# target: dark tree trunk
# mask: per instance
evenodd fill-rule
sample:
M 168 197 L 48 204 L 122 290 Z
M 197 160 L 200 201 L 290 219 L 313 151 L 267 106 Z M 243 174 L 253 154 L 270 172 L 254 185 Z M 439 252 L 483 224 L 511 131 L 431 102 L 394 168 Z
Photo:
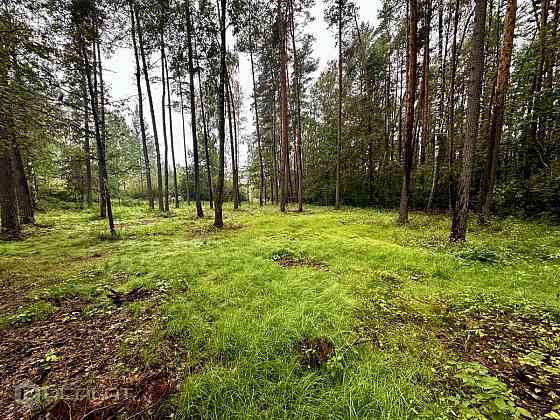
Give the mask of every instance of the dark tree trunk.
M 24 164 L 20 149 L 15 137 L 13 124 L 9 124 L 8 130 L 13 131 L 10 135 L 12 142 L 12 150 L 13 168 L 16 184 L 16 188 L 20 218 L 20 222 L 23 224 L 35 224 L 33 202 L 27 178 L 24 167 Z
M 112 237 L 116 237 L 116 233 L 113 218 L 110 192 L 108 187 L 106 161 L 105 154 L 105 148 L 102 139 L 98 105 L 96 100 L 97 94 L 92 77 L 92 72 L 95 76 L 95 67 L 92 69 L 90 65 L 87 51 L 84 43 L 82 46 L 82 55 L 87 81 L 95 130 L 95 134 L 98 156 L 97 156 L 100 175 L 100 191 L 103 191 L 102 201 L 106 203 L 106 207 L 110 231 Z M 104 107 L 102 103 L 100 107 Z
M 220 76 L 218 92 L 218 108 L 217 106 L 218 122 L 219 152 L 218 182 L 217 184 L 217 195 L 215 203 L 215 211 L 214 226 L 218 228 L 223 228 L 223 199 L 224 195 L 225 147 L 225 88 L 227 68 L 226 67 L 226 33 L 227 29 L 226 24 L 226 0 L 220 0 L 219 21 L 220 19 Z
M 194 174 L 194 189 L 197 217 L 201 218 L 204 216 L 200 196 L 200 180 L 199 161 L 198 146 L 196 124 L 196 111 L 195 100 L 194 77 L 193 52 L 192 43 L 192 26 L 190 6 L 190 0 L 186 0 L 185 4 L 186 8 L 186 21 L 187 37 L 188 59 L 189 80 L 190 86 L 190 97 L 191 119 L 191 127 L 193 146 Z
M 431 22 L 431 1 L 428 0 L 426 4 L 424 34 L 422 73 L 421 89 L 420 124 L 421 131 L 420 164 L 424 166 L 426 154 L 426 150 L 428 146 L 429 130 L 429 77 L 430 55 L 430 44 Z
M 484 52 L 484 47 L 486 12 L 486 0 L 476 0 L 475 11 L 475 17 L 471 44 L 470 63 L 470 75 L 468 90 L 468 99 L 466 115 L 466 127 L 463 151 L 463 167 L 461 176 L 459 180 L 457 200 L 456 207 L 454 212 L 451 233 L 451 241 L 464 241 L 466 235 L 472 173 L 475 147 L 478 135 L 480 111 L 481 79 L 483 67 L 482 63 Z
M 105 185 L 103 178 L 102 169 L 99 163 L 99 157 L 104 148 L 104 133 L 103 126 L 100 119 L 99 102 L 99 94 L 97 70 L 98 69 L 96 47 L 95 41 L 92 45 L 93 63 L 93 92 L 95 93 L 95 97 L 93 97 L 98 114 L 97 125 L 101 124 L 100 131 L 100 141 L 96 143 L 96 148 L 98 163 L 98 179 L 99 201 L 99 218 L 105 218 L 107 205 L 105 200 L 106 196 L 106 192 L 104 191 Z
M 165 211 L 165 209 L 162 192 L 163 192 L 163 188 L 161 160 L 159 144 L 154 106 L 146 58 L 144 47 L 143 32 L 141 21 L 139 18 L 139 14 L 137 9 L 135 9 L 136 25 L 137 23 L 139 47 L 142 60 L 142 65 L 143 71 L 149 103 L 154 139 L 154 143 L 156 154 L 158 190 L 158 207 L 161 212 Z
M 457 58 L 457 33 L 460 15 L 460 5 L 459 0 L 457 0 L 455 5 L 453 31 L 451 53 L 451 64 L 450 85 L 448 99 L 448 116 L 447 133 L 448 141 L 447 145 L 448 159 L 448 185 L 449 207 L 449 212 L 453 214 L 454 208 L 454 203 L 453 199 L 454 195 L 455 175 L 454 171 L 455 149 L 455 136 L 456 132 L 455 127 L 455 94 L 456 80 Z
M 482 186 L 481 194 L 482 198 L 482 205 L 479 223 L 483 224 L 487 223 L 489 215 L 493 205 L 498 155 L 503 129 L 505 104 L 509 81 L 509 73 L 511 63 L 517 6 L 517 0 L 507 0 L 507 5 L 506 14 L 504 19 L 503 38 L 503 45 L 500 52 L 497 75 L 495 86 L 494 99 L 492 103 L 490 126 L 490 133 L 488 141 L 488 151 L 484 177 L 486 181 Z
M 295 146 L 295 158 L 297 181 L 297 190 L 298 212 L 303 212 L 303 168 L 302 143 L 301 103 L 300 72 L 300 65 L 298 53 L 296 45 L 296 39 L 294 13 L 293 0 L 290 0 L 291 12 L 291 31 L 293 58 L 294 77 L 295 81 L 296 108 L 295 135 L 296 139 Z
M 87 83 L 84 73 L 83 78 L 82 91 L 84 111 L 84 143 L 83 147 L 85 166 L 85 197 L 87 206 L 90 207 L 92 203 L 92 176 L 91 159 L 90 140 L 89 111 L 87 87 Z
M 138 97 L 138 109 L 141 134 L 142 148 L 142 153 L 145 173 L 146 175 L 146 183 L 149 205 L 152 210 L 155 206 L 153 191 L 152 187 L 151 170 L 147 145 L 145 125 L 143 109 L 143 99 L 141 85 L 141 73 L 139 56 L 136 35 L 136 22 L 134 10 L 134 3 L 132 0 L 129 2 L 130 8 L 131 22 L 132 26 L 131 30 L 134 52 L 136 68 L 136 81 Z
M 414 108 L 416 88 L 417 41 L 417 7 L 416 0 L 409 0 L 408 7 L 409 11 L 408 22 L 408 43 L 407 66 L 406 82 L 405 105 L 404 149 L 403 170 L 403 178 L 400 205 L 399 223 L 404 224 L 408 223 L 409 199 L 410 188 L 413 157 L 413 139 L 414 117 Z
M 278 0 L 278 21 L 280 37 L 279 47 L 280 65 L 280 105 L 281 127 L 281 191 L 280 210 L 285 213 L 288 199 L 289 166 L 288 162 L 288 102 L 287 79 L 287 41 L 285 15 L 282 5 L 282 1 Z
M 228 105 L 228 113 L 231 106 L 231 114 L 233 122 L 233 131 L 234 139 L 232 151 L 233 157 L 233 166 L 234 170 L 233 173 L 234 199 L 234 208 L 238 210 L 240 203 L 239 173 L 238 154 L 238 137 L 237 118 L 237 114 L 233 91 L 231 81 L 229 74 L 227 76 L 227 90 L 229 93 L 229 97 L 230 105 Z
M 165 53 L 164 32 L 164 27 L 163 16 L 160 25 L 160 47 L 161 69 L 162 99 L 161 98 L 162 120 L 162 127 L 164 146 L 164 203 L 165 211 L 169 212 L 169 161 L 168 163 L 169 155 L 169 146 L 167 136 L 166 113 L 166 88 L 165 65 L 166 57 Z
M 338 52 L 338 99 L 337 130 L 336 157 L 336 176 L 335 199 L 335 208 L 340 210 L 341 202 L 341 176 L 340 172 L 341 160 L 342 126 L 342 25 L 342 1 L 338 1 L 338 41 L 339 45 Z
M 170 141 L 172 162 L 173 168 L 174 193 L 175 203 L 175 208 L 179 208 L 179 199 L 177 179 L 176 162 L 175 158 L 174 145 L 174 140 L 172 118 L 171 93 L 169 81 L 168 64 L 166 58 L 165 63 L 166 82 L 167 92 L 167 101 L 169 121 Z

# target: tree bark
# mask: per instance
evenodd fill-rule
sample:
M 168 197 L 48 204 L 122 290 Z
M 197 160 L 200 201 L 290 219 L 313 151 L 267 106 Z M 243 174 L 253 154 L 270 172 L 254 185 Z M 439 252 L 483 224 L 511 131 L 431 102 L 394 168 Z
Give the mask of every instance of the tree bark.
M 281 127 L 281 170 L 282 168 L 280 210 L 285 213 L 288 199 L 288 179 L 289 175 L 288 156 L 288 102 L 287 79 L 287 41 L 286 28 L 285 13 L 282 7 L 282 0 L 278 0 L 278 19 L 280 38 L 279 46 L 280 66 L 280 105 Z
M 92 78 L 92 72 L 95 76 L 95 66 L 92 70 L 89 60 L 87 51 L 84 43 L 82 43 L 82 56 L 84 64 L 88 87 L 95 130 L 95 134 L 98 156 L 97 155 L 100 177 L 100 190 L 102 193 L 102 201 L 106 203 L 107 214 L 111 236 L 115 238 L 116 234 L 113 218 L 110 192 L 108 187 L 106 163 L 105 153 L 105 149 L 102 138 L 101 131 L 98 105 L 96 99 L 97 95 Z M 99 106 L 103 107 L 103 103 Z
M 255 116 L 256 130 L 259 165 L 260 184 L 259 199 L 259 204 L 262 208 L 265 197 L 265 188 L 264 171 L 262 151 L 260 129 L 258 106 L 257 87 L 256 85 L 253 52 L 254 46 L 252 36 L 253 27 L 252 12 L 250 9 L 249 14 L 249 48 L 253 89 L 254 108 Z
M 509 82 L 509 75 L 512 55 L 517 7 L 517 0 L 507 0 L 503 31 L 503 41 L 498 62 L 498 68 L 495 86 L 494 97 L 492 104 L 489 139 L 488 140 L 488 151 L 484 177 L 487 181 L 483 186 L 481 193 L 483 198 L 481 212 L 479 219 L 479 223 L 483 224 L 487 223 L 489 215 L 493 205 L 494 199 L 494 191 L 499 147 L 501 140 L 503 130 L 505 103 Z
M 408 7 L 409 11 L 408 22 L 408 43 L 407 66 L 406 81 L 405 104 L 404 156 L 403 163 L 403 177 L 400 204 L 399 224 L 404 224 L 408 223 L 409 200 L 413 155 L 413 146 L 414 108 L 416 89 L 417 42 L 417 7 L 416 0 L 409 0 Z
M 301 98 L 300 75 L 300 65 L 296 43 L 296 37 L 293 0 L 290 0 L 291 12 L 291 31 L 293 58 L 294 77 L 295 81 L 296 109 L 295 135 L 296 137 L 295 153 L 296 157 L 295 162 L 297 166 L 296 170 L 297 178 L 297 190 L 298 212 L 303 212 L 303 168 L 302 145 L 302 134 L 301 111 Z
M 16 184 L 16 188 L 20 218 L 20 222 L 23 224 L 35 224 L 33 202 L 27 178 L 24 167 L 24 164 L 20 149 L 16 139 L 14 130 L 15 128 L 13 124 L 9 124 L 8 130 L 11 131 L 10 135 L 12 143 L 12 152 L 13 168 Z
M 218 126 L 219 148 L 219 160 L 217 194 L 214 211 L 215 215 L 214 222 L 214 226 L 218 228 L 223 228 L 223 199 L 224 195 L 225 149 L 225 92 L 226 74 L 227 70 L 226 65 L 226 51 L 227 47 L 226 40 L 226 0 L 220 0 L 219 21 L 220 19 L 220 76 L 218 94 Z
M 82 92 L 84 112 L 84 140 L 83 149 L 85 165 L 85 197 L 87 206 L 90 207 L 92 203 L 92 178 L 91 157 L 90 142 L 89 111 L 87 87 L 87 82 L 85 79 L 85 74 L 83 74 Z
M 188 158 L 188 153 L 186 139 L 185 121 L 184 110 L 184 106 L 182 84 L 180 79 L 179 82 L 179 87 L 181 110 L 182 125 L 183 145 L 184 149 L 185 171 L 185 187 L 186 193 L 187 205 L 190 206 L 190 193 L 189 189 Z
M 200 195 L 200 180 L 199 161 L 198 146 L 196 124 L 196 110 L 195 99 L 194 76 L 193 54 L 192 41 L 192 26 L 190 6 L 190 0 L 185 0 L 186 12 L 187 45 L 188 53 L 188 68 L 189 72 L 190 94 L 191 122 L 191 127 L 193 146 L 194 174 L 194 189 L 196 209 L 198 218 L 202 218 L 204 215 Z
M 335 209 L 340 209 L 341 203 L 341 181 L 340 168 L 341 164 L 342 120 L 342 25 L 343 27 L 342 18 L 342 1 L 338 1 L 338 41 L 339 45 L 338 54 L 338 99 L 337 132 L 336 155 L 336 176 L 335 199 Z
M 174 191 L 175 204 L 175 208 L 179 208 L 179 199 L 177 179 L 176 162 L 175 158 L 174 145 L 174 140 L 172 118 L 171 94 L 169 81 L 168 64 L 166 58 L 165 63 L 166 82 L 167 92 L 167 104 L 168 108 L 169 124 L 171 153 L 173 169 Z
M 135 9 L 135 14 L 138 32 L 139 47 L 142 61 L 142 66 L 148 97 L 153 131 L 154 139 L 154 143 L 156 154 L 158 193 L 158 203 L 159 211 L 161 212 L 165 211 L 165 208 L 162 194 L 163 190 L 161 159 L 159 145 L 156 120 L 155 116 L 153 99 L 152 94 L 144 45 L 142 24 L 139 16 L 138 9 Z
M 421 90 L 421 116 L 420 120 L 421 128 L 421 136 L 420 163 L 422 166 L 425 162 L 426 150 L 428 146 L 429 130 L 429 77 L 430 55 L 430 44 L 431 22 L 431 0 L 428 0 L 426 6 L 425 27 L 423 51 L 422 73 Z
M 164 146 L 164 201 L 165 211 L 169 212 L 169 170 L 168 166 L 169 150 L 169 146 L 167 137 L 166 116 L 166 87 L 165 66 L 166 56 L 165 52 L 163 10 L 161 10 L 162 15 L 160 25 L 160 47 L 161 69 L 162 99 L 161 97 L 162 121 L 162 127 Z
M 232 196 L 235 210 L 239 209 L 239 194 L 236 183 L 237 179 L 236 149 L 234 141 L 234 126 L 232 122 L 233 115 L 232 108 L 232 104 L 233 98 L 231 94 L 231 88 L 229 80 L 229 71 L 226 77 L 228 80 L 226 84 L 226 99 L 228 119 L 229 127 L 230 147 L 231 151 L 232 171 Z
M 453 241 L 464 241 L 466 236 L 470 195 L 471 182 L 475 148 L 478 135 L 480 111 L 481 80 L 483 63 L 486 13 L 486 0 L 476 0 L 475 5 L 475 15 L 471 45 L 470 60 L 470 76 L 468 90 L 468 99 L 466 115 L 466 126 L 463 150 L 463 166 L 461 176 L 459 180 L 456 207 L 454 212 L 450 239 Z
M 133 0 L 129 0 L 131 20 L 131 33 L 133 44 L 136 68 L 136 81 L 138 97 L 138 109 L 141 134 L 142 148 L 142 153 L 144 166 L 146 177 L 146 183 L 149 205 L 152 210 L 155 206 L 154 197 L 152 186 L 151 170 L 148 151 L 144 118 L 143 107 L 143 99 L 141 85 L 141 76 L 140 63 L 137 43 L 136 38 L 136 22 L 134 10 L 134 4 Z

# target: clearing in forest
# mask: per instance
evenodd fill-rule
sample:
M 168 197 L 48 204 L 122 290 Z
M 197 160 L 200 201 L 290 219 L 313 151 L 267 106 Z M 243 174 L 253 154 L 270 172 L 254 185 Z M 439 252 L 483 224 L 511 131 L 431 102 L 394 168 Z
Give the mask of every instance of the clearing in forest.
M 38 215 L 38 225 L 25 231 L 24 240 L 0 244 L 0 411 L 6 419 L 50 413 L 56 418 L 107 418 L 113 415 L 160 418 L 175 412 L 175 418 L 426 418 L 462 416 L 560 418 L 560 226 L 513 219 L 496 221 L 484 228 L 473 226 L 465 245 L 449 245 L 449 218 L 413 213 L 408 227 L 397 226 L 394 212 L 310 207 L 303 213 L 280 214 L 276 208 L 243 207 L 240 211 L 228 211 L 224 231 L 214 230 L 211 218 L 195 219 L 192 208 L 175 209 L 170 217 L 160 217 L 142 207 L 115 207 L 118 239 L 107 240 L 104 223 L 87 210 L 54 210 Z M 23 383 L 30 390 L 25 401 L 14 401 L 14 388 Z

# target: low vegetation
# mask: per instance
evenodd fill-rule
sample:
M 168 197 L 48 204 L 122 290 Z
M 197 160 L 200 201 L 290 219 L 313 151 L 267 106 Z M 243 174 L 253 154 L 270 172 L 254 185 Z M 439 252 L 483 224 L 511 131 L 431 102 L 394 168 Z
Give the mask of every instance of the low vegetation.
M 179 209 L 163 218 L 138 206 L 115 206 L 118 238 L 106 237 L 104 225 L 90 210 L 54 210 L 38 214 L 38 224 L 25 229 L 23 241 L 0 243 L 1 318 L 0 361 L 2 368 L 0 410 L 9 419 L 32 413 L 81 416 L 93 411 L 99 415 L 164 416 L 173 412 L 176 418 L 507 418 L 560 418 L 560 253 L 560 228 L 552 224 L 505 219 L 471 230 L 468 244 L 449 243 L 449 218 L 412 212 L 410 225 L 396 225 L 397 213 L 371 210 L 310 208 L 304 213 L 279 214 L 275 208 L 246 207 L 227 214 L 223 231 L 212 228 L 212 217 L 196 219 L 191 210 Z M 46 398 L 47 390 L 65 385 L 97 391 L 104 398 L 73 401 Z M 12 401 L 13 386 L 27 381 L 38 384 L 31 403 L 24 406 Z M 108 389 L 128 389 L 128 397 L 101 394 Z

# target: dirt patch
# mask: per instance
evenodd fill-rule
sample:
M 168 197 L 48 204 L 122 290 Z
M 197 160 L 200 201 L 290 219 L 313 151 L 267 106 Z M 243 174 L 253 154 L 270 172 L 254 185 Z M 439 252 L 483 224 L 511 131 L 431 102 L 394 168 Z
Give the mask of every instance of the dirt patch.
M 72 418 L 80 418 L 92 411 L 88 419 L 114 418 L 116 413 L 136 414 L 149 409 L 173 390 L 176 383 L 173 373 L 162 363 L 158 371 L 147 371 L 135 373 L 123 369 L 122 359 L 119 355 L 120 342 L 129 332 L 140 330 L 151 324 L 154 315 L 142 314 L 133 320 L 125 310 L 117 309 L 110 312 L 85 318 L 77 311 L 71 312 L 59 311 L 46 320 L 3 330 L 0 342 L 0 370 L 3 374 L 0 378 L 0 411 L 4 419 L 30 418 L 38 412 L 44 416 L 51 412 L 51 418 L 70 418 L 65 414 L 72 410 Z M 16 401 L 17 386 L 22 384 L 37 393 L 32 395 L 47 395 L 52 401 L 51 405 L 44 404 L 24 405 Z M 61 390 L 65 393 L 63 400 L 58 402 Z
M 120 292 L 110 289 L 111 295 L 110 293 L 109 297 L 116 306 L 120 306 L 124 303 L 128 303 L 149 298 L 152 294 L 152 292 L 143 288 L 139 287 L 132 290 L 128 292 Z
M 445 319 L 445 329 L 439 333 L 440 338 L 463 360 L 477 362 L 486 367 L 490 373 L 504 382 L 519 400 L 517 404 L 537 415 L 542 416 L 554 410 L 560 403 L 560 393 L 558 389 L 560 382 L 560 320 L 548 316 L 544 313 L 533 316 L 517 314 L 507 311 L 478 311 L 467 314 L 458 314 L 450 313 Z
M 285 268 L 289 268 L 306 267 L 314 269 L 320 271 L 328 271 L 328 265 L 321 261 L 315 260 L 308 258 L 299 258 L 284 257 L 274 260 L 281 266 Z
M 300 366 L 304 368 L 315 369 L 319 369 L 329 358 L 333 354 L 335 347 L 332 341 L 326 338 L 307 338 L 297 343 L 296 348 L 298 355 Z

